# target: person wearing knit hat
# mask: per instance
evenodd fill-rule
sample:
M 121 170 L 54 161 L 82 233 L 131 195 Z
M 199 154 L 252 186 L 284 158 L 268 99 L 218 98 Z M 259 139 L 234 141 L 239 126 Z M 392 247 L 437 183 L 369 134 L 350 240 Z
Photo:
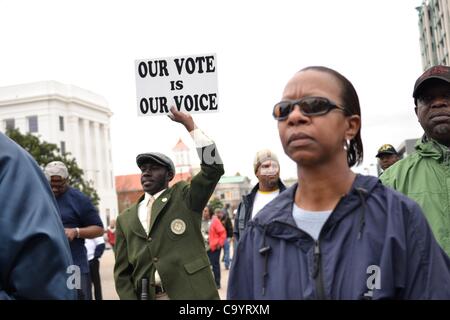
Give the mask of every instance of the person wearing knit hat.
M 258 151 L 255 156 L 254 163 L 254 171 L 256 175 L 258 169 L 264 161 L 272 160 L 274 163 L 279 164 L 277 156 L 274 153 L 268 149 L 265 149 Z
M 238 207 L 234 225 L 234 232 L 235 244 L 239 239 L 239 238 L 246 226 L 248 221 L 252 219 L 265 205 L 276 197 L 282 191 L 286 189 L 285 185 L 283 183 L 279 178 L 280 168 L 278 159 L 275 153 L 268 149 L 263 149 L 256 153 L 253 164 L 255 174 L 258 179 L 258 182 L 249 194 L 243 197 L 241 202 Z

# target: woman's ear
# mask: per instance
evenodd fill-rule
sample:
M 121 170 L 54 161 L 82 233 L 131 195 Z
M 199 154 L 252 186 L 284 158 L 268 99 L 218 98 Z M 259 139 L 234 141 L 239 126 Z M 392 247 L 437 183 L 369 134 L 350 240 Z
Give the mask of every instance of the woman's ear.
M 360 129 L 361 125 L 361 119 L 359 115 L 351 115 L 346 118 L 347 120 L 347 128 L 345 133 L 346 139 L 347 140 L 352 140 L 357 134 Z

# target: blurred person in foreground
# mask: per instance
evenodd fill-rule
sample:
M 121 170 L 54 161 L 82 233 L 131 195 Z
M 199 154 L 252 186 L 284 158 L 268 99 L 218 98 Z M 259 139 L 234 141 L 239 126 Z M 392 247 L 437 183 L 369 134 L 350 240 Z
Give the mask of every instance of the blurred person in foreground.
M 70 281 L 73 275 L 71 271 L 72 259 L 67 239 L 66 239 L 56 203 L 49 185 L 41 169 L 30 155 L 17 144 L 0 132 L 0 300 L 25 299 L 76 299 L 76 281 Z

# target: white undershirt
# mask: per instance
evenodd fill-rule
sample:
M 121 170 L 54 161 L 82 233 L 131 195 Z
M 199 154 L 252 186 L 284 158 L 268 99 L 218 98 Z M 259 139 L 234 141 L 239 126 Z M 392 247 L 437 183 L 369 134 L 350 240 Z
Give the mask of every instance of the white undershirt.
M 150 194 L 146 193 L 145 192 L 145 196 L 143 200 L 139 203 L 138 208 L 138 216 L 141 223 L 146 233 L 148 234 L 149 230 L 149 222 L 147 216 L 147 204 L 150 199 Z M 167 189 L 164 189 L 152 196 L 155 200 Z
M 268 203 L 274 199 L 275 197 L 279 195 L 279 189 L 276 190 L 271 192 L 263 192 L 258 190 L 255 196 L 251 217 L 252 220 L 258 212 Z
M 101 236 L 96 238 L 90 239 L 85 239 L 85 245 L 87 252 L 88 261 L 90 261 L 94 258 L 95 250 L 97 246 L 105 243 L 103 236 Z
M 323 211 L 310 211 L 300 208 L 294 203 L 292 214 L 298 228 L 306 232 L 314 238 L 314 240 L 318 240 L 319 235 L 322 228 L 332 211 L 333 210 Z

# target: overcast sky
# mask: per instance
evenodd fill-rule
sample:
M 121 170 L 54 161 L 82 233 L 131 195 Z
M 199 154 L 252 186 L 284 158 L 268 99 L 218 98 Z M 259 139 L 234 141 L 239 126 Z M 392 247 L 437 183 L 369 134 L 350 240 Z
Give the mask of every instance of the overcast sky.
M 114 114 L 111 120 L 112 151 L 115 175 L 138 173 L 134 158 L 140 152 L 157 151 L 169 154 L 180 136 L 191 148 L 192 143 L 184 128 L 165 117 L 137 117 L 134 60 L 139 59 L 209 53 L 216 53 L 219 91 L 219 113 L 193 115 L 199 127 L 217 143 L 225 165 L 226 175 L 234 175 L 237 171 L 254 179 L 252 165 L 255 151 L 269 147 L 280 156 L 282 178 L 297 176 L 295 164 L 284 154 L 280 143 L 276 124 L 271 115 L 273 105 L 280 100 L 284 86 L 296 71 L 309 65 L 324 65 L 339 71 L 353 83 L 359 95 L 362 111 L 362 133 L 365 155 L 365 163 L 354 171 L 375 173 L 376 151 L 383 143 L 391 143 L 396 147 L 405 139 L 419 137 L 423 132 L 415 116 L 412 91 L 415 80 L 422 72 L 419 40 L 417 7 L 422 0 L 362 0 L 229 1 L 93 1 L 41 1 L 2 0 L 0 4 L 0 31 L 1 37 L 0 86 L 47 80 L 53 80 L 78 86 L 103 96 Z

